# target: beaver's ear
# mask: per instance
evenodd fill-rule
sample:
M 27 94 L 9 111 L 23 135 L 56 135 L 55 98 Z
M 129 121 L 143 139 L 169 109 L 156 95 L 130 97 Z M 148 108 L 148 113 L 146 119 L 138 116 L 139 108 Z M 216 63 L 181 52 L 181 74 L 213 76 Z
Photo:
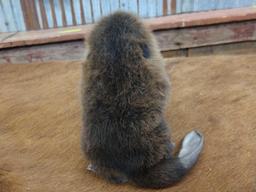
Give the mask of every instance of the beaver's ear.
M 150 56 L 150 50 L 147 44 L 143 43 L 141 43 L 140 46 L 142 50 L 143 54 L 144 59 L 145 58 L 149 58 Z

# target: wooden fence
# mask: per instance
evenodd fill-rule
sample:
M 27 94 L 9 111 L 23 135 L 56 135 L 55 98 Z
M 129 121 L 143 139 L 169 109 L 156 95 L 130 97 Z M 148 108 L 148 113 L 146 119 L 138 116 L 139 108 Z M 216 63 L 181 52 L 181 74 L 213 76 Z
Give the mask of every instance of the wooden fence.
M 208 10 L 223 9 L 241 7 L 248 7 L 256 5 L 256 0 L 0 0 L 0 32 L 10 32 L 32 30 L 36 30 L 70 26 L 81 25 L 96 22 L 101 17 L 119 9 L 132 12 L 142 17 L 155 17 L 181 13 L 203 11 Z

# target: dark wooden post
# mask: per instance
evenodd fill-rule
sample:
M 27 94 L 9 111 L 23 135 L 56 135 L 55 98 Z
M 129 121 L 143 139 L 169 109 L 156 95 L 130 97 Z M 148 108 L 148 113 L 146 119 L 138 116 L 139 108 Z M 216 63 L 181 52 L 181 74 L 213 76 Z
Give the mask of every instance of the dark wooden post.
M 57 28 L 57 22 L 56 15 L 55 11 L 54 4 L 53 0 L 50 0 L 51 11 L 53 20 L 54 27 Z
M 36 9 L 35 2 L 34 0 L 21 0 L 21 3 L 23 14 L 24 19 L 27 31 L 28 30 L 36 30 L 40 29 L 39 21 Z
M 163 0 L 163 16 L 166 16 L 167 14 L 167 0 Z
M 173 14 L 171 15 L 176 14 L 176 9 L 177 5 L 176 4 L 176 0 L 171 0 L 171 14 Z

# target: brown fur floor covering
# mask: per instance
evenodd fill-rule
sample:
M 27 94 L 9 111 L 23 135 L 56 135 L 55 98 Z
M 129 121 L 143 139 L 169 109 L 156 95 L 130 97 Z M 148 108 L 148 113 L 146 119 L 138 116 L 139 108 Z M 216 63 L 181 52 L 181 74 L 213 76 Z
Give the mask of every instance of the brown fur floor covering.
M 80 129 L 81 125 L 80 118 L 79 96 L 80 62 L 57 62 L 53 63 L 25 65 L 0 65 L 0 192 L 26 191 L 39 192 L 87 192 L 144 191 L 131 185 L 111 185 L 86 171 L 87 162 L 80 151 Z M 168 121 L 172 126 L 174 140 L 178 142 L 189 130 L 196 129 L 205 134 L 205 147 L 197 165 L 184 180 L 175 186 L 160 191 L 185 192 L 191 191 L 196 192 L 251 192 L 256 191 L 256 56 L 211 56 L 170 60 L 167 68 L 172 76 L 172 94 L 171 101 L 166 114 Z

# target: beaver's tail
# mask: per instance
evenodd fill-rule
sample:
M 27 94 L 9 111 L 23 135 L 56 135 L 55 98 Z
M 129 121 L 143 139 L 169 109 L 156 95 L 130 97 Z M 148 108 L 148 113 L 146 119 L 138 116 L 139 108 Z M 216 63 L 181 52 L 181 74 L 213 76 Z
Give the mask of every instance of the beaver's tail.
M 196 163 L 203 146 L 203 136 L 199 133 L 195 131 L 192 131 L 184 138 L 182 143 L 182 147 L 178 155 L 175 159 L 165 159 L 149 169 L 143 171 L 139 171 L 132 176 L 132 181 L 136 184 L 142 187 L 149 188 L 163 188 L 172 185 L 181 180 Z

